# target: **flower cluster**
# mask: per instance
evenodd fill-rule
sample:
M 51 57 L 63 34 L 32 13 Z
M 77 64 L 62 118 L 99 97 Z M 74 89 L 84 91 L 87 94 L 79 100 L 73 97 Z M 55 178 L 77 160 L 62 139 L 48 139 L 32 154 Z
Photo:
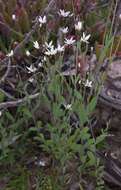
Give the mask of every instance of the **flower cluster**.
M 46 41 L 43 47 L 44 47 L 44 55 L 47 56 L 52 56 L 58 54 L 56 53 L 61 53 L 65 51 L 65 47 L 71 46 L 75 44 L 76 40 L 76 38 L 75 38 L 69 34 L 69 28 L 67 25 L 65 26 L 60 27 L 60 31 L 64 34 L 63 37 L 63 41 L 59 42 L 58 41 L 56 46 L 55 46 L 53 41 L 51 40 L 49 43 L 47 42 Z M 74 25 L 75 30 L 76 32 L 77 30 L 80 35 L 80 42 L 82 42 L 88 44 L 91 35 L 89 34 L 86 35 L 86 34 L 84 31 L 81 36 L 81 32 L 83 28 L 83 22 L 79 20 L 77 20 Z M 74 14 L 69 11 L 67 11 L 60 9 L 58 12 L 59 16 L 65 18 L 72 17 L 73 15 Z M 47 23 L 47 19 L 46 15 L 42 16 L 39 16 L 37 17 L 40 28 L 41 26 Z M 33 47 L 38 50 L 40 50 L 40 45 L 37 40 L 35 41 L 33 41 Z M 28 72 L 34 72 L 38 69 L 30 65 L 30 67 L 27 67 Z M 29 50 L 27 50 L 29 49 L 25 50 L 25 54 L 27 57 L 32 56 L 33 56 Z M 5 56 L 12 57 L 14 55 L 14 51 L 12 50 Z M 12 20 L 14 20 L 16 19 L 16 15 L 13 14 L 12 16 Z M 40 68 L 41 66 L 42 65 L 40 61 Z M 63 42 L 63 46 L 62 44 Z M 68 35 L 65 35 L 66 34 Z
M 51 56 L 57 54 L 59 52 L 60 53 L 64 51 L 65 47 L 60 45 L 59 43 L 55 49 L 52 41 L 48 42 L 50 43 L 45 42 L 45 49 L 46 47 L 45 55 Z

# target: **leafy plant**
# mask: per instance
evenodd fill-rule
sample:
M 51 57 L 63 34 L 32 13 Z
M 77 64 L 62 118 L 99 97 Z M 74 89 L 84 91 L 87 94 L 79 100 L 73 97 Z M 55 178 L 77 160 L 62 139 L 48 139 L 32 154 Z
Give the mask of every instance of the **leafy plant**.
M 54 168 L 56 168 L 58 172 L 58 178 L 60 186 L 64 186 L 63 181 L 60 181 L 62 176 L 64 177 L 66 173 L 66 168 L 69 161 L 73 160 L 78 159 L 80 171 L 82 174 L 85 173 L 85 169 L 92 167 L 97 167 L 96 150 L 100 142 L 104 141 L 106 135 L 105 133 L 95 139 L 92 135 L 89 127 L 88 126 L 90 122 L 90 118 L 95 108 L 97 100 L 96 96 L 92 98 L 87 105 L 81 92 L 81 87 L 79 91 L 77 88 L 78 81 L 75 77 L 70 80 L 71 85 L 67 82 L 65 77 L 57 73 L 60 73 L 54 69 L 49 77 L 52 77 L 46 85 L 41 87 L 41 92 L 43 92 L 40 99 L 40 109 L 46 110 L 49 114 L 49 122 L 40 120 L 35 128 L 30 128 L 30 131 L 36 131 L 36 135 L 34 138 L 35 141 L 39 142 L 39 146 L 52 157 Z M 41 108 L 41 104 L 45 105 Z
M 46 0 L 28 1 L 19 3 L 15 0 L 7 1 L 0 0 L 0 7 L 1 12 L 0 23 L 0 29 L 1 39 L 0 37 L 1 60 L 7 59 L 10 65 L 2 63 L 2 72 L 3 77 L 1 83 L 6 88 L 0 94 L 1 113 L 0 132 L 0 157 L 1 163 L 8 164 L 20 161 L 27 155 L 40 155 L 40 152 L 51 157 L 52 161 L 49 169 L 53 169 L 53 174 L 41 173 L 37 178 L 36 190 L 43 189 L 67 189 L 71 183 L 70 173 L 75 173 L 80 185 L 80 189 L 84 189 L 83 178 L 93 182 L 95 189 L 104 189 L 103 172 L 103 168 L 97 155 L 97 150 L 101 150 L 104 144 L 105 138 L 107 134 L 105 130 L 97 134 L 93 128 L 91 122 L 95 113 L 96 108 L 101 85 L 97 81 L 95 76 L 100 68 L 100 63 L 93 71 L 88 63 L 88 56 L 94 53 L 90 47 L 96 43 L 96 39 L 98 39 L 97 45 L 95 45 L 95 49 L 98 60 L 101 64 L 107 56 L 112 46 L 114 39 L 112 32 L 108 31 L 104 32 L 106 26 L 103 27 L 101 31 L 97 32 L 97 24 L 100 25 L 100 21 L 104 23 L 107 17 L 106 8 L 98 9 L 90 12 L 90 10 L 85 2 L 76 0 L 72 1 L 58 1 L 58 7 L 55 3 L 51 8 L 53 9 L 46 13 L 51 7 L 47 7 L 44 12 L 40 15 L 42 9 L 48 4 Z M 17 189 L 28 189 L 28 173 L 22 170 L 20 177 L 15 177 L 9 184 L 7 188 L 10 190 Z M 99 1 L 94 1 L 89 1 L 90 5 L 97 2 L 97 6 L 102 6 Z M 68 169 L 70 163 L 75 166 L 73 172 Z M 61 10 L 61 5 L 68 10 Z M 101 52 L 99 47 L 100 43 L 103 48 Z M 33 160 L 32 164 L 35 168 L 35 164 Z M 99 9 L 99 15 L 96 14 Z M 85 12 L 86 6 L 88 10 Z M 91 36 L 88 32 L 92 32 Z M 88 172 L 90 170 L 93 172 Z
M 30 175 L 28 171 L 24 168 L 17 168 L 16 172 L 17 172 L 19 173 L 15 173 L 10 176 L 11 178 L 11 179 L 8 184 L 6 188 L 6 190 L 12 190 L 16 189 L 21 190 L 25 190 L 29 188 L 29 175 Z

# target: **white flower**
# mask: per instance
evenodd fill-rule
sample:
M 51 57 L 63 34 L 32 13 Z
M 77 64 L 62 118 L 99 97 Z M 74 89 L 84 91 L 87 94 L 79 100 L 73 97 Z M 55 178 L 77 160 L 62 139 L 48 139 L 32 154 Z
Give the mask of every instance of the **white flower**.
M 29 67 L 25 67 L 28 69 L 28 73 L 31 73 L 36 72 L 37 68 L 32 65 Z
M 79 23 L 75 24 L 75 30 L 81 31 L 83 23 L 80 21 L 77 22 Z
M 45 54 L 49 56 L 51 55 L 55 55 L 57 53 L 57 49 L 55 48 L 54 47 L 53 42 L 51 40 L 49 43 L 45 42 L 46 49 Z
M 30 56 L 30 54 L 29 50 L 26 50 L 25 54 L 26 52 L 26 56 Z
M 14 54 L 13 50 L 11 50 L 10 53 L 7 54 L 8 57 L 12 57 Z
M 72 45 L 75 41 L 72 36 L 70 39 L 65 38 L 65 42 L 64 40 L 65 44 L 70 45 Z
M 46 166 L 46 162 L 44 160 L 40 160 L 38 163 L 38 165 L 43 167 Z
M 31 83 L 33 83 L 34 79 L 33 78 L 29 78 L 28 81 Z
M 50 49 L 53 48 L 54 48 L 53 43 L 51 40 L 49 43 L 45 42 L 45 46 Z
M 42 61 L 41 63 L 40 61 L 38 64 L 39 67 L 42 67 L 43 65 Z
M 33 42 L 33 44 L 34 48 L 39 49 L 40 47 L 38 42 L 37 41 Z
M 39 20 L 38 18 L 40 25 L 41 28 L 42 24 L 44 24 L 48 21 L 47 20 L 46 16 L 40 17 L 42 16 L 39 16 Z
M 73 15 L 69 13 L 71 12 L 69 11 L 67 11 L 67 12 L 63 10 L 59 9 L 61 10 L 58 12 L 60 16 L 65 17 L 65 18 L 71 16 Z
M 57 49 L 54 49 L 54 47 L 50 48 L 52 49 L 47 49 L 45 53 L 45 54 L 49 56 L 54 55 L 57 53 Z
M 89 42 L 88 41 L 91 35 L 90 34 L 86 36 L 84 32 L 83 31 L 83 36 L 81 37 L 81 41 L 82 41 L 88 44 Z
M 92 86 L 92 81 L 90 81 L 87 79 L 85 83 L 85 87 L 87 87 L 91 88 Z
M 58 44 L 57 48 L 56 48 L 58 52 L 63 52 L 65 48 L 65 46 L 60 46 L 62 45 Z
M 78 67 L 81 68 L 81 64 L 82 63 L 78 62 Z
M 43 61 L 44 62 L 48 61 L 47 60 L 46 56 L 44 56 Z
M 80 80 L 77 82 L 80 84 L 83 82 Z
M 69 28 L 67 27 L 63 28 L 61 28 L 61 31 L 64 33 L 62 34 L 67 34 L 69 30 Z
M 119 14 L 119 19 L 121 19 L 121 14 Z
M 70 110 L 72 110 L 72 105 L 70 104 L 66 104 L 68 105 L 64 105 L 65 109 Z
M 40 15 L 39 18 L 40 19 L 38 19 L 40 23 L 40 24 L 44 24 L 48 21 L 47 20 L 46 16 L 43 16 L 43 19 Z
M 16 20 L 16 15 L 14 14 L 12 14 L 12 20 Z
M 95 47 L 91 46 L 91 52 L 93 52 L 94 48 Z

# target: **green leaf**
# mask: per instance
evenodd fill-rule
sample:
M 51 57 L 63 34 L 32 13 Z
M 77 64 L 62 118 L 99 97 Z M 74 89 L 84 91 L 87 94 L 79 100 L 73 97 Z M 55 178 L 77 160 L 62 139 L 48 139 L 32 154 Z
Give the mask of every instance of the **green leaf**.
M 0 93 L 0 102 L 3 102 L 5 97 L 5 96 L 1 91 Z
M 75 96 L 78 100 L 83 101 L 83 97 L 82 97 L 81 93 L 76 90 L 75 89 L 74 94 Z
M 84 104 L 80 104 L 79 107 L 78 112 L 78 114 L 80 121 L 82 127 L 88 120 L 88 117 L 87 112 L 84 106 Z
M 9 114 L 11 113 L 7 111 L 6 113 L 5 111 L 5 113 L 7 117 L 11 122 L 15 122 L 15 119 L 12 114 Z
M 89 114 L 93 112 L 96 106 L 97 102 L 97 97 L 93 97 L 89 103 L 87 107 L 87 113 Z
M 87 153 L 89 160 L 87 164 L 88 166 L 92 166 L 95 165 L 96 161 L 95 155 L 91 152 L 89 150 Z
M 10 139 L 9 144 L 10 145 L 11 145 L 16 142 L 16 139 L 17 141 L 20 136 L 21 138 L 21 135 L 18 135 L 14 136 Z
M 96 145 L 97 145 L 103 142 L 105 139 L 107 135 L 108 134 L 103 134 L 99 136 L 96 138 Z
M 99 63 L 102 63 L 108 52 L 109 51 L 113 41 L 114 41 L 114 37 L 112 37 L 106 36 L 105 45 L 101 52 L 99 59 Z
M 53 103 L 53 113 L 54 117 L 55 117 L 59 119 L 60 117 L 64 115 L 64 111 L 61 109 L 59 104 L 55 103 Z
M 91 135 L 90 136 L 89 129 L 88 127 L 84 127 L 81 131 L 80 134 L 81 132 L 81 139 L 83 140 L 89 140 Z M 89 141 L 87 141 L 87 142 L 88 142 Z
M 23 107 L 22 110 L 22 111 L 25 117 L 26 116 L 28 118 L 32 118 L 32 114 L 27 107 Z
M 80 129 L 78 128 L 77 128 L 74 133 L 75 134 L 71 135 L 68 139 L 68 142 L 70 145 L 74 142 L 78 142 L 79 141 L 81 137 L 80 133 Z

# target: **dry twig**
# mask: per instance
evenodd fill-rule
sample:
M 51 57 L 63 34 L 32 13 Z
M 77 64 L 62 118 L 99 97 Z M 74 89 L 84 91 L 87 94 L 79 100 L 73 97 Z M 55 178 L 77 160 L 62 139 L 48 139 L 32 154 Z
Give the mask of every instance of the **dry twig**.
M 7 69 L 5 73 L 1 79 L 0 80 L 0 85 L 3 81 L 4 82 L 8 75 L 10 71 L 11 66 L 10 68 L 11 64 L 11 58 L 8 57 L 7 61 L 8 61 Z
M 32 100 L 37 98 L 38 97 L 40 93 L 35 93 L 37 94 L 30 95 L 25 97 L 21 99 L 19 99 L 15 101 L 9 101 L 0 103 L 0 109 L 6 109 L 6 108 L 19 106 L 19 105 L 24 103 L 28 101 L 28 100 Z

